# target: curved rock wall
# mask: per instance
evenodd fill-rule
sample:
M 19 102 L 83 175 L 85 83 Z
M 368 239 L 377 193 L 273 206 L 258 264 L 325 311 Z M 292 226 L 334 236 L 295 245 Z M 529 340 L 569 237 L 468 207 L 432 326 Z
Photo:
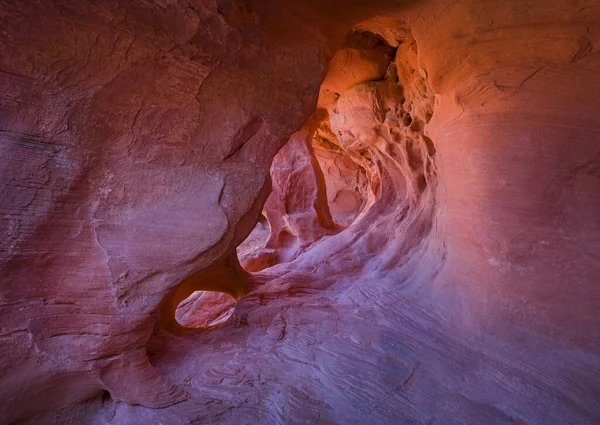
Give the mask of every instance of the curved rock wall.
M 598 229 L 590 218 L 599 212 L 598 183 L 593 170 L 597 157 L 595 84 L 592 77 L 600 64 L 596 51 L 600 9 L 578 2 L 569 6 L 530 8 L 524 4 L 505 4 L 499 7 L 482 4 L 462 5 L 446 16 L 436 14 L 437 22 L 453 36 L 436 42 L 429 38 L 437 31 L 421 23 L 415 25 L 415 32 L 421 34 L 422 63 L 430 72 L 429 81 L 438 95 L 438 104 L 429 135 L 436 143 L 440 173 L 439 219 L 441 236 L 448 247 L 448 265 L 434 286 L 436 292 L 433 302 L 446 310 L 448 318 L 459 318 L 461 324 L 482 333 L 506 331 L 507 323 L 589 350 L 598 352 L 598 317 L 595 312 L 599 296 L 598 277 L 600 270 L 594 258 L 598 240 Z M 471 24 L 458 23 L 458 16 L 471 16 Z M 514 48 L 514 40 L 519 40 L 519 48 Z
M 5 1 L 2 5 L 2 142 L 2 325 L 3 416 L 7 421 L 91 397 L 106 388 L 114 399 L 156 407 L 183 400 L 186 392 L 159 378 L 146 359 L 145 346 L 154 326 L 156 312 L 182 280 L 214 262 L 230 265 L 228 258 L 251 229 L 259 213 L 252 205 L 264 202 L 268 193 L 268 167 L 275 152 L 312 112 L 324 68 L 332 26 L 326 35 L 300 24 L 294 10 L 281 6 L 265 10 L 265 5 L 234 2 L 78 2 L 41 2 Z M 265 28 L 275 15 L 289 21 L 289 33 Z M 236 280 L 230 290 L 238 296 L 245 291 Z
M 597 423 L 600 419 L 599 277 L 600 209 L 597 85 L 600 8 L 582 1 L 516 2 L 441 2 L 235 1 L 29 2 L 6 0 L 0 6 L 4 30 L 0 32 L 2 209 L 0 326 L 1 416 L 8 422 L 65 423 L 513 423 Z M 294 252 L 261 265 L 279 264 L 254 274 L 241 269 L 235 250 L 257 223 L 271 189 L 296 201 L 273 204 L 270 227 L 303 241 Z M 232 318 L 209 330 L 184 330 L 174 322 L 178 304 L 199 289 L 224 292 L 238 300 Z M 278 156 L 279 165 L 305 148 L 297 163 L 269 182 L 269 166 L 282 145 L 299 130 Z M 289 248 L 290 237 L 273 239 L 269 249 Z M 283 176 L 296 176 L 298 184 L 282 186 Z

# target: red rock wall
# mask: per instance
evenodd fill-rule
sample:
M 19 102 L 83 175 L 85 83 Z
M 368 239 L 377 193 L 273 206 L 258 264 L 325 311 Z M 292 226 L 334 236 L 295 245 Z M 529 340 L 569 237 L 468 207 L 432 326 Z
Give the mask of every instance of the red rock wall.
M 427 40 L 433 31 L 417 24 L 414 31 L 422 31 L 423 65 L 431 70 L 430 79 L 433 89 L 439 94 L 437 110 L 441 111 L 432 124 L 431 137 L 436 143 L 442 187 L 439 208 L 440 236 L 447 244 L 448 266 L 438 281 L 440 291 L 436 297 L 452 317 L 459 311 L 463 322 L 482 332 L 509 323 L 597 352 L 599 347 L 597 304 L 599 299 L 597 251 L 598 233 L 595 217 L 600 210 L 599 183 L 594 170 L 597 157 L 595 84 L 592 77 L 600 64 L 596 50 L 600 9 L 577 3 L 561 7 L 543 7 L 530 9 L 525 5 L 463 5 L 446 18 L 438 17 L 439 23 L 455 36 L 440 44 Z M 476 17 L 469 26 L 458 21 L 459 15 Z M 482 31 L 483 21 L 492 22 L 490 30 Z M 473 316 L 474 312 L 487 319 L 485 324 Z M 522 40 L 515 49 L 512 40 Z
M 0 4 L 0 109 L 2 183 L 0 336 L 1 414 L 7 423 L 35 417 L 36 423 L 431 423 L 597 423 L 600 419 L 600 288 L 600 202 L 597 86 L 600 8 L 582 1 L 518 2 L 343 2 L 220 1 L 30 2 L 7 0 Z M 293 254 L 262 265 L 279 264 L 252 275 L 241 268 L 235 251 L 257 222 L 273 186 L 271 236 L 284 231 L 301 241 Z M 197 290 L 218 290 L 238 299 L 233 317 L 211 330 L 185 331 L 174 322 L 177 305 Z M 276 152 L 282 173 L 269 180 L 269 169 Z M 275 252 L 288 245 L 278 237 L 268 247 Z M 281 145 L 305 126 L 282 151 Z M 302 151 L 296 164 L 285 162 Z
M 253 226 L 258 214 L 251 205 L 266 200 L 270 160 L 290 134 L 301 126 L 312 111 L 325 67 L 318 54 L 328 54 L 323 35 L 308 27 L 294 35 L 271 35 L 264 27 L 271 13 L 286 16 L 296 32 L 299 22 L 285 7 L 272 10 L 229 2 L 216 4 L 164 2 L 42 2 L 2 2 L 2 115 L 3 214 L 2 227 L 2 333 L 6 336 L 2 351 L 4 418 L 17 418 L 90 397 L 106 387 L 115 399 L 157 407 L 185 399 L 185 392 L 163 380 L 153 372 L 145 356 L 145 346 L 153 328 L 155 311 L 182 280 L 221 258 L 229 256 Z M 300 46 L 294 39 L 311 40 Z

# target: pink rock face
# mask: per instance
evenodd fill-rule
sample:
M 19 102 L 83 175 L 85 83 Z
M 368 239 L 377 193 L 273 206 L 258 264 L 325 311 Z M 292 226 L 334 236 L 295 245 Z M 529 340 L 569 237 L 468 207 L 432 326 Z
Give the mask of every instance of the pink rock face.
M 0 208 L 0 415 L 3 423 L 334 424 L 459 423 L 597 424 L 600 420 L 600 110 L 597 77 L 600 67 L 600 7 L 583 1 L 505 2 L 416 0 L 172 1 L 6 1 L 0 3 Z
M 208 328 L 225 323 L 233 314 L 235 307 L 235 302 L 232 297 L 224 293 L 209 291 L 196 291 L 189 297 L 178 305 L 175 315 L 175 319 L 180 325 L 190 328 Z

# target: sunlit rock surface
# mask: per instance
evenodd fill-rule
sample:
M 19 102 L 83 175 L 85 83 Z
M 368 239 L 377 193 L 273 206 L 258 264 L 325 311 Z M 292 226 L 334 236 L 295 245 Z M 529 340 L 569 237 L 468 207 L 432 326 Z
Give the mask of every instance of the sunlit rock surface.
M 600 7 L 591 1 L 501 2 L 279 0 L 82 2 L 6 0 L 0 3 L 0 159 L 1 169 L 0 416 L 5 423 L 68 424 L 345 424 L 458 423 L 597 424 L 600 420 L 600 90 Z

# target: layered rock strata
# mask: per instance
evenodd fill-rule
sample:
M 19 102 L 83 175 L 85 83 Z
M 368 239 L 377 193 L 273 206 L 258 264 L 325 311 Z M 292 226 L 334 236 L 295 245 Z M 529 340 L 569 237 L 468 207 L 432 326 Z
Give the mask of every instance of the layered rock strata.
M 8 423 L 307 423 L 322 424 L 385 423 L 597 423 L 600 419 L 600 285 L 599 86 L 600 7 L 584 1 L 552 0 L 542 3 L 469 1 L 231 1 L 31 2 L 7 0 L 0 3 L 2 186 L 0 327 L 1 417 Z M 241 245 L 261 219 L 263 236 Z M 204 304 L 201 290 L 223 294 Z M 220 301 L 236 300 L 232 316 Z

